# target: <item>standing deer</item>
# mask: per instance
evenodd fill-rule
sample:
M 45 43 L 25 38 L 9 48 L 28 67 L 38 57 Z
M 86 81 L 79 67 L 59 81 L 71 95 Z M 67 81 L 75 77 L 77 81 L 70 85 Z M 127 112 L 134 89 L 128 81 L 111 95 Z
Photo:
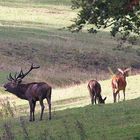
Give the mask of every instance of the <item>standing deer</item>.
M 118 67 L 119 74 L 115 74 L 117 75 L 113 76 L 112 81 L 112 86 L 113 94 L 114 102 L 116 102 L 116 98 L 118 94 L 118 102 L 120 98 L 120 96 L 119 91 L 122 90 L 123 90 L 124 98 L 125 101 L 125 89 L 127 84 L 126 79 L 127 75 L 128 77 L 128 73 L 130 70 L 130 68 L 128 68 L 124 70 L 123 70 L 119 68 Z
M 101 85 L 99 84 L 100 83 L 95 80 L 90 80 L 88 84 L 88 88 L 90 95 L 91 99 L 91 103 L 94 104 L 94 101 L 96 105 L 96 100 L 98 100 L 98 103 L 103 103 L 104 105 L 106 98 L 105 96 L 104 100 L 101 95 Z
M 23 85 L 22 80 L 27 74 L 34 69 L 38 69 L 39 67 L 40 66 L 35 66 L 32 64 L 29 70 L 25 73 L 23 73 L 22 68 L 19 74 L 16 73 L 13 78 L 10 72 L 8 79 L 7 77 L 7 79 L 11 82 L 6 83 L 4 86 L 5 90 L 11 93 L 12 93 L 18 97 L 22 99 L 27 100 L 29 101 L 30 111 L 30 117 L 29 121 L 34 121 L 35 119 L 34 113 L 35 111 L 36 101 L 39 101 L 41 106 L 41 111 L 40 120 L 42 120 L 43 113 L 44 111 L 44 106 L 43 101 L 46 97 L 48 103 L 49 109 L 49 119 L 51 119 L 51 95 L 52 87 L 47 84 L 48 83 L 40 82 L 36 82 L 24 84 Z

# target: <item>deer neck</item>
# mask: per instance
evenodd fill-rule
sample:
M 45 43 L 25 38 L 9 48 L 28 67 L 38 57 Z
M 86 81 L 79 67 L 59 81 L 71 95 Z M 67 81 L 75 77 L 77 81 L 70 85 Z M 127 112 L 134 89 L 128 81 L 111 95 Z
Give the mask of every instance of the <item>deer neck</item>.
M 126 76 L 124 74 L 123 76 L 124 80 L 126 80 Z
M 103 100 L 101 94 L 98 98 L 100 103 L 102 103 Z
M 121 78 L 125 80 L 126 80 L 126 75 L 124 73 L 120 73 L 116 76 Z
M 25 95 L 26 89 L 24 86 L 25 85 L 20 85 L 18 86 L 16 87 L 18 88 L 12 89 L 14 90 L 10 92 L 12 93 L 18 97 L 22 99 L 28 100 L 27 99 Z

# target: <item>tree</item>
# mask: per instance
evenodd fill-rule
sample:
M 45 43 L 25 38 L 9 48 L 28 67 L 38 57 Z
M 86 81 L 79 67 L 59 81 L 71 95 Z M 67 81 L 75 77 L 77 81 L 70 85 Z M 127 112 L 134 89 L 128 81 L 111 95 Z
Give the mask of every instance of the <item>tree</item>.
M 71 31 L 79 31 L 83 29 L 86 25 L 87 30 L 91 33 L 95 33 L 100 29 L 105 29 L 109 27 L 111 35 L 114 36 L 119 33 L 122 35 L 122 39 L 124 36 L 124 38 L 131 35 L 131 34 L 134 35 L 139 36 L 140 32 L 140 0 L 72 0 L 72 9 L 79 9 L 78 15 L 74 22 L 75 23 L 70 26 Z

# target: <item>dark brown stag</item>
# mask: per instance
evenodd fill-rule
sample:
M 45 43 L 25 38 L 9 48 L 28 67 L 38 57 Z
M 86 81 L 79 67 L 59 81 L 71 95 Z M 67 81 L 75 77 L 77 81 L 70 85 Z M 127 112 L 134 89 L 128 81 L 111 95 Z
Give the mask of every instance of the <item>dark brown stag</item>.
M 90 95 L 91 99 L 91 103 L 94 104 L 94 101 L 96 105 L 96 100 L 98 100 L 98 103 L 105 103 L 106 97 L 103 99 L 101 95 L 101 86 L 98 81 L 94 80 L 90 80 L 88 84 L 88 88 Z
M 34 113 L 35 111 L 36 101 L 39 101 L 41 106 L 41 111 L 40 120 L 42 120 L 42 118 L 44 110 L 44 105 L 43 100 L 46 99 L 47 99 L 48 104 L 49 108 L 49 119 L 51 119 L 51 92 L 52 88 L 47 83 L 41 82 L 36 82 L 24 84 L 23 85 L 22 80 L 31 70 L 39 68 L 39 66 L 35 66 L 32 64 L 29 70 L 25 73 L 23 73 L 22 68 L 19 74 L 16 73 L 13 77 L 10 72 L 8 79 L 11 82 L 6 83 L 4 86 L 4 87 L 6 90 L 7 91 L 14 94 L 18 97 L 22 99 L 28 100 L 29 101 L 30 109 L 30 121 L 34 121 L 35 119 Z

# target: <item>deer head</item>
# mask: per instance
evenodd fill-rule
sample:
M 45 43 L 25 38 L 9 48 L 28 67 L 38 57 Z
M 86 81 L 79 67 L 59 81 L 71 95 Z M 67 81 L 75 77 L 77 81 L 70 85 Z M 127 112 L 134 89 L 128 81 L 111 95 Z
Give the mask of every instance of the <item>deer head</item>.
M 99 102 L 103 104 L 105 104 L 105 101 L 107 97 L 103 98 L 105 99 L 100 98 L 102 99 L 99 99 Z
M 21 68 L 21 70 L 18 75 L 16 72 L 14 76 L 13 77 L 11 73 L 10 72 L 9 77 L 6 78 L 11 82 L 9 82 L 4 85 L 4 89 L 5 87 L 6 91 L 13 92 L 11 91 L 15 92 L 13 91 L 17 90 L 18 86 L 22 81 L 23 78 L 27 75 L 34 69 L 37 69 L 41 66 L 34 66 L 32 63 L 31 66 L 29 70 L 28 70 L 25 74 Z

